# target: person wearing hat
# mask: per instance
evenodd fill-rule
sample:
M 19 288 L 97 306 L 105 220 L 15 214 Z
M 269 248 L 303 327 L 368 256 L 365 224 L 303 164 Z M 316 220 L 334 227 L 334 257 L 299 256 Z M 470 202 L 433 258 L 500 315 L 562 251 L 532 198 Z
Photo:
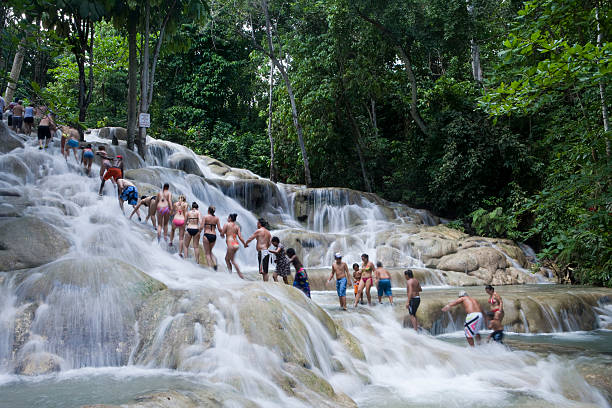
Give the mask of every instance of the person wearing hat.
M 482 329 L 484 320 L 482 310 L 478 302 L 473 298 L 469 297 L 466 291 L 460 291 L 458 299 L 457 299 L 443 307 L 441 311 L 445 312 L 457 305 L 462 304 L 466 312 L 466 316 L 464 326 L 464 331 L 468 344 L 473 347 L 475 337 L 478 344 L 480 343 L 480 336 L 479 331 Z
M 350 285 L 351 284 L 349 272 L 348 267 L 346 263 L 342 261 L 342 254 L 338 252 L 335 255 L 335 261 L 332 265 L 332 269 L 331 274 L 327 282 L 329 284 L 335 275 L 336 277 L 336 288 L 341 308 L 346 311 L 347 310 L 346 299 L 346 292 L 347 284 Z

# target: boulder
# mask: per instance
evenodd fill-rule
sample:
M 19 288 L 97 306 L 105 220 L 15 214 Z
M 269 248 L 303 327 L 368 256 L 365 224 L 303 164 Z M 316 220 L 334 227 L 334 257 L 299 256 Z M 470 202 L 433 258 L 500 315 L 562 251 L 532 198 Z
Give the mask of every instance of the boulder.
M 184 171 L 185 173 L 192 174 L 198 176 L 203 177 L 203 174 L 196 160 L 191 156 L 187 154 L 183 153 L 173 153 L 167 160 L 167 166 L 175 169 Z
M 475 247 L 462 250 L 456 253 L 442 257 L 436 267 L 442 270 L 464 272 L 466 273 L 476 271 L 481 267 L 491 274 L 500 269 L 504 269 L 508 267 L 507 261 L 505 255 L 496 249 L 489 247 Z
M 98 137 L 100 138 L 112 140 L 114 136 L 118 140 L 123 140 L 123 141 L 127 140 L 127 129 L 120 127 L 104 127 L 99 130 Z
M 0 153 L 7 153 L 15 149 L 24 147 L 24 143 L 19 139 L 12 134 L 8 127 L 6 123 L 0 121 Z
M 50 262 L 67 253 L 71 243 L 65 238 L 61 232 L 49 224 L 37 218 L 31 217 L 22 217 L 0 221 L 0 270 L 4 271 L 36 267 Z
M 158 169 L 148 168 L 140 168 L 136 169 L 130 169 L 125 171 L 124 174 L 125 178 L 138 182 L 145 183 L 150 185 L 159 186 L 158 189 L 160 189 L 163 183 L 161 181 L 160 175 Z
M 15 368 L 15 373 L 20 375 L 33 376 L 47 374 L 60 371 L 61 367 L 64 362 L 62 358 L 54 354 L 43 352 L 35 352 L 27 355 L 18 361 Z
M 251 211 L 260 212 L 281 206 L 282 202 L 279 191 L 276 184 L 266 179 L 231 180 L 219 179 L 214 179 L 212 183 L 219 187 L 224 194 L 239 202 L 243 206 Z
M 376 248 L 376 261 L 381 263 L 386 267 L 394 267 L 401 266 L 402 257 L 402 253 L 397 249 L 386 246 L 381 246 Z
M 32 173 L 26 164 L 19 158 L 13 155 L 4 155 L 0 157 L 0 173 L 4 173 L 2 178 L 5 179 L 12 184 L 22 184 L 33 179 Z

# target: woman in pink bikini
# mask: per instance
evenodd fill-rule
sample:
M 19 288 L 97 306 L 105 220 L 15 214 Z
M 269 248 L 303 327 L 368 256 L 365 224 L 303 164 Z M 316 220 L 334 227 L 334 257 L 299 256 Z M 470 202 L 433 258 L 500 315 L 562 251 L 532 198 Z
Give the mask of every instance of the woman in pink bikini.
M 234 213 L 229 215 L 226 223 L 220 232 L 221 237 L 226 237 L 227 250 L 225 259 L 228 270 L 231 274 L 232 270 L 232 265 L 236 268 L 236 272 L 240 278 L 245 279 L 234 259 L 235 255 L 238 250 L 240 245 L 238 239 L 242 242 L 245 248 L 248 246 L 241 235 L 240 227 L 236 223 L 237 214 Z
M 183 247 L 185 228 L 185 216 L 188 210 L 188 205 L 186 201 L 186 197 L 182 194 L 178 196 L 178 201 L 174 203 L 173 212 L 174 216 L 172 221 L 172 225 L 169 245 L 172 246 L 175 231 L 178 227 L 179 233 L 179 248 L 178 252 L 181 257 L 183 257 Z
M 364 253 L 361 257 L 362 261 L 361 274 L 361 279 L 359 283 L 358 292 L 355 299 L 354 307 L 357 307 L 358 301 L 361 297 L 362 299 L 364 288 L 368 302 L 371 307 L 371 299 L 370 288 L 372 287 L 373 283 L 372 275 L 374 270 L 374 265 L 369 259 L 369 255 Z
M 157 231 L 158 243 L 161 236 L 162 227 L 164 232 L 164 238 L 167 242 L 168 238 L 167 226 L 169 219 L 172 206 L 172 195 L 169 189 L 169 184 L 167 183 L 163 185 L 163 190 L 157 194 L 156 203 L 157 201 L 157 219 L 158 223 L 157 227 Z

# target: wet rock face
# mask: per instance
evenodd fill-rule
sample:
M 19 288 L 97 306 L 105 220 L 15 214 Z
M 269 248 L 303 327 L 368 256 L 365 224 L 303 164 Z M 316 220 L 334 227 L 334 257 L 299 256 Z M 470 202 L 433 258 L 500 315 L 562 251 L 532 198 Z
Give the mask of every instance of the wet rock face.
M 65 254 L 70 246 L 70 242 L 56 229 L 45 222 L 33 217 L 22 217 L 0 221 L 0 270 L 5 271 L 36 267 L 50 262 Z
M 0 122 L 0 153 L 6 153 L 18 148 L 24 147 L 24 143 L 11 132 L 5 122 Z
M 232 180 L 219 180 L 211 181 L 222 190 L 223 194 L 228 196 L 239 202 L 247 209 L 254 212 L 261 213 L 267 209 L 271 209 L 282 205 L 280 194 L 276 185 L 268 180 L 264 179 Z
M 54 354 L 43 352 L 29 354 L 19 361 L 15 368 L 15 373 L 20 375 L 33 376 L 47 374 L 60 371 L 63 361 L 60 357 Z
M 175 153 L 168 158 L 168 166 L 175 169 L 184 171 L 185 173 L 192 174 L 197 176 L 204 177 L 197 163 L 194 158 L 186 154 L 180 153 Z

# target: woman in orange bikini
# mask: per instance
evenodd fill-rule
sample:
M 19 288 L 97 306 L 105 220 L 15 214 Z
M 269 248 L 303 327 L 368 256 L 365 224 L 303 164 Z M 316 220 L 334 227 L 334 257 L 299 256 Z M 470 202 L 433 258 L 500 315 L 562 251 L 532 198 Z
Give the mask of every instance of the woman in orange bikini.
M 185 228 L 185 216 L 188 210 L 188 205 L 186 202 L 186 197 L 182 194 L 178 196 L 178 201 L 174 203 L 173 210 L 174 218 L 173 216 L 170 238 L 169 246 L 173 246 L 173 240 L 175 231 L 178 227 L 179 233 L 179 251 L 178 249 L 179 256 L 183 257 L 183 247 Z
M 237 214 L 229 214 L 227 222 L 223 227 L 220 232 L 221 237 L 226 237 L 227 250 L 225 259 L 228 270 L 231 274 L 232 270 L 232 265 L 236 268 L 236 272 L 240 278 L 245 279 L 234 259 L 235 255 L 239 248 L 239 243 L 238 238 L 246 249 L 247 245 L 241 234 L 240 228 L 236 223 Z
M 364 288 L 368 303 L 371 307 L 371 298 L 370 289 L 373 284 L 373 280 L 372 276 L 374 269 L 374 265 L 369 259 L 369 255 L 364 253 L 361 257 L 362 261 L 361 275 L 361 279 L 359 283 L 358 293 L 355 298 L 354 307 L 357 307 L 358 302 L 361 297 L 362 299 Z
M 206 256 L 208 266 L 212 266 L 215 271 L 217 270 L 217 261 L 212 252 L 216 242 L 216 229 L 221 230 L 219 218 L 215 214 L 215 206 L 209 206 L 207 215 L 202 218 L 202 224 L 200 229 L 205 233 L 202 241 Z
M 167 225 L 170 217 L 170 213 L 172 206 L 172 196 L 169 190 L 169 184 L 165 183 L 162 191 L 157 194 L 156 202 L 157 204 L 157 219 L 158 223 L 157 228 L 157 237 L 159 242 L 161 235 L 162 227 L 164 232 L 164 238 L 167 242 L 168 236 Z

